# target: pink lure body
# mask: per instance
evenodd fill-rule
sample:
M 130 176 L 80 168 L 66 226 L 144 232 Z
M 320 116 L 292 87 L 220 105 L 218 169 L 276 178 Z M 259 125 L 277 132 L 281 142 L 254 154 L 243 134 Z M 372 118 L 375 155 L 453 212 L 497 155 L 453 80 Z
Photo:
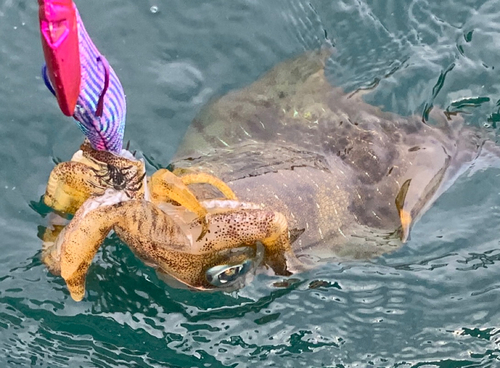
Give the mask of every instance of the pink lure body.
M 76 12 L 75 7 L 72 0 L 38 0 L 39 4 L 39 16 L 41 35 L 41 40 L 44 54 L 47 65 L 47 73 L 53 86 L 60 109 L 66 116 L 73 116 L 78 97 L 80 93 L 81 81 L 81 70 Z

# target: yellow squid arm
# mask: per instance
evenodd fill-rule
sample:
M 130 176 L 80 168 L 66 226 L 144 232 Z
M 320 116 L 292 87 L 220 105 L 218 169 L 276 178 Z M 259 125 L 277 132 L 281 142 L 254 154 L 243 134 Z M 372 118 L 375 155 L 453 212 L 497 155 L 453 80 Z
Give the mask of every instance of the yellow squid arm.
M 157 257 L 163 257 L 170 252 L 166 245 L 185 250 L 189 245 L 189 241 L 178 226 L 166 215 L 160 209 L 148 202 L 139 200 L 132 200 L 104 206 L 93 209 L 91 205 L 93 201 L 88 202 L 78 210 L 73 219 L 61 234 L 61 238 L 55 242 L 56 248 L 60 249 L 60 274 L 66 282 L 72 298 L 76 301 L 82 300 L 85 292 L 85 280 L 88 269 L 98 249 L 110 231 L 115 230 L 122 240 L 134 250 L 142 258 L 154 262 Z
M 160 169 L 151 176 L 149 183 L 151 201 L 156 204 L 171 201 L 175 201 L 186 209 L 196 214 L 202 223 L 202 229 L 198 239 L 200 239 L 206 234 L 208 225 L 206 219 L 207 211 L 187 186 L 191 184 L 208 184 L 213 186 L 219 190 L 227 199 L 236 200 L 236 196 L 229 186 L 221 180 L 209 174 L 203 173 L 189 173 L 180 177 L 168 170 L 164 169 Z
M 81 205 L 93 194 L 98 195 L 104 193 L 104 188 L 100 188 L 98 184 L 100 180 L 94 169 L 82 163 L 69 161 L 58 164 L 51 172 L 44 197 L 44 203 L 48 206 L 59 212 L 67 214 L 74 214 Z
M 175 201 L 186 209 L 196 214 L 202 223 L 202 230 L 199 238 L 202 238 L 206 234 L 208 226 L 206 218 L 207 211 L 200 203 L 196 197 L 183 182 L 182 179 L 177 176 L 170 171 L 165 169 L 160 169 L 151 176 L 149 183 L 151 202 L 155 204 L 159 204 L 163 202 Z

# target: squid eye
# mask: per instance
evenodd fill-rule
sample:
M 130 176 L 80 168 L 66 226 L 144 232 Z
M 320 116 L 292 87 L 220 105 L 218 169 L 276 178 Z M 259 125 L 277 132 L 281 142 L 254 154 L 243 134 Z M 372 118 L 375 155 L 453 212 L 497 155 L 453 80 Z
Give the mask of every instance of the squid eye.
M 211 268 L 206 271 L 206 277 L 208 282 L 214 286 L 218 287 L 222 287 L 229 286 L 247 273 L 251 269 L 252 261 L 247 260 L 242 263 L 235 265 L 221 265 L 215 266 Z

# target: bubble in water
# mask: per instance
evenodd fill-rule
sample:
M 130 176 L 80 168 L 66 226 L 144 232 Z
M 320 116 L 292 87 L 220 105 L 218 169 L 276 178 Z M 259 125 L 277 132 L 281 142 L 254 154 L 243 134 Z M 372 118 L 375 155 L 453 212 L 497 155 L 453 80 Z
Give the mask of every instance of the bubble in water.
M 151 6 L 150 11 L 150 12 L 154 14 L 157 13 L 158 13 L 159 9 L 158 6 Z

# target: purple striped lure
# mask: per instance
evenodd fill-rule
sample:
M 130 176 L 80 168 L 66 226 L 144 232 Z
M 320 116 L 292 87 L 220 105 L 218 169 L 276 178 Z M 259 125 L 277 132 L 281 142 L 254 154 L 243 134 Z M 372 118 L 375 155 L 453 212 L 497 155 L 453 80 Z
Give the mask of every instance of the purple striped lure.
M 100 54 L 87 32 L 78 11 L 76 11 L 79 45 L 79 51 L 81 67 L 81 86 L 73 116 L 82 131 L 89 140 L 94 149 L 110 151 L 118 154 L 122 148 L 125 125 L 126 103 L 123 88 L 116 74 L 109 64 L 104 56 Z M 48 77 L 46 65 L 42 72 L 45 83 L 51 92 L 56 95 Z

